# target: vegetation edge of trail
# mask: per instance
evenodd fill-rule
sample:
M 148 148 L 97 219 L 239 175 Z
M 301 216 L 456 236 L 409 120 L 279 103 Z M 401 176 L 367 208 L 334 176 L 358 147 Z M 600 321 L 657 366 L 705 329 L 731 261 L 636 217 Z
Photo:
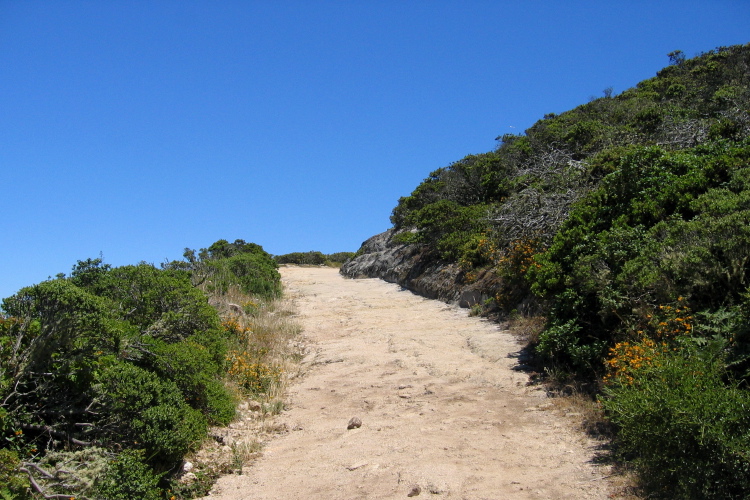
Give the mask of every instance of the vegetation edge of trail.
M 162 264 L 161 269 L 147 263 L 113 268 L 98 258 L 78 262 L 71 273 L 23 289 L 3 300 L 0 324 L 0 495 L 4 498 L 77 498 L 81 499 L 188 498 L 205 494 L 218 473 L 234 471 L 241 454 L 233 454 L 234 463 L 194 469 L 189 481 L 181 481 L 183 458 L 196 452 L 212 426 L 225 426 L 234 420 L 238 399 L 247 397 L 262 403 L 259 419 L 283 407 L 280 397 L 296 356 L 293 338 L 299 331 L 288 309 L 277 305 L 282 289 L 276 261 L 258 245 L 240 240 L 230 243 L 221 239 L 205 249 L 185 251 L 185 260 Z

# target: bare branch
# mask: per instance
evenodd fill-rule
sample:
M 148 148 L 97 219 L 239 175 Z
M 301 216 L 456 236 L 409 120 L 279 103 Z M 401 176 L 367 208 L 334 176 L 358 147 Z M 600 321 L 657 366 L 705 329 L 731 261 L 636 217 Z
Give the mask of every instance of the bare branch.
M 23 466 L 27 468 L 32 468 L 38 472 L 43 476 L 46 478 L 50 479 L 54 479 L 55 477 L 54 475 L 46 471 L 37 465 L 29 462 L 30 463 L 23 463 Z
M 26 466 L 29 466 L 46 474 L 45 477 L 52 478 L 55 478 L 47 473 L 47 472 L 32 464 L 24 464 L 25 467 L 19 468 L 19 471 L 26 473 L 33 488 L 36 492 L 43 496 L 44 499 L 69 499 L 73 496 L 69 494 L 47 494 L 43 488 L 39 484 L 35 479 L 32 473 Z
M 41 431 L 51 436 L 59 439 L 64 440 L 79 446 L 92 446 L 94 443 L 79 440 L 75 438 L 69 436 L 65 433 L 60 431 L 55 430 L 53 427 L 45 425 L 27 424 L 21 424 L 20 428 L 27 430 Z

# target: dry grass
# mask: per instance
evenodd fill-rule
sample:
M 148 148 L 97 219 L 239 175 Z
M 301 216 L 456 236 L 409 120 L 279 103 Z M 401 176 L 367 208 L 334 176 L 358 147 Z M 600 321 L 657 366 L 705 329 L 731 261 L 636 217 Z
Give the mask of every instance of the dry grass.
M 260 456 L 264 444 L 258 440 L 254 440 L 249 442 L 241 442 L 231 445 L 232 459 L 232 468 L 236 473 L 241 475 L 243 472 L 243 467 L 250 464 Z
M 201 449 L 186 460 L 193 463 L 199 476 L 212 478 L 211 483 L 221 474 L 241 474 L 243 468 L 248 466 L 261 455 L 264 443 L 271 435 L 286 432 L 285 426 L 275 423 L 273 418 L 284 410 L 284 398 L 289 382 L 300 375 L 300 363 L 306 351 L 304 343 L 300 340 L 301 326 L 297 321 L 294 302 L 289 298 L 267 301 L 248 296 L 235 289 L 230 289 L 227 294 L 211 296 L 210 302 L 217 310 L 225 325 L 230 322 L 237 325 L 242 333 L 238 338 L 238 344 L 231 347 L 230 352 L 240 352 L 252 357 L 253 366 L 267 366 L 274 375 L 263 392 L 249 391 L 238 382 L 236 377 L 228 376 L 226 382 L 239 401 L 236 420 L 227 427 L 211 428 L 210 438 L 205 441 Z M 184 475 L 188 483 L 194 480 L 188 475 Z
M 517 316 L 510 319 L 509 318 L 507 327 L 512 334 L 518 337 L 519 341 L 525 344 L 533 345 L 537 343 L 540 334 L 543 330 L 546 322 L 546 318 L 542 316 Z
M 287 298 L 272 300 L 261 300 L 248 296 L 233 288 L 223 295 L 212 298 L 211 302 L 218 311 L 223 321 L 231 321 L 238 325 L 245 334 L 241 339 L 241 344 L 233 348 L 252 357 L 252 363 L 270 367 L 276 375 L 268 388 L 262 393 L 247 394 L 267 406 L 278 407 L 282 402 L 289 381 L 298 375 L 299 363 L 305 352 L 305 345 L 298 340 L 301 328 L 295 317 L 296 311 L 293 301 Z

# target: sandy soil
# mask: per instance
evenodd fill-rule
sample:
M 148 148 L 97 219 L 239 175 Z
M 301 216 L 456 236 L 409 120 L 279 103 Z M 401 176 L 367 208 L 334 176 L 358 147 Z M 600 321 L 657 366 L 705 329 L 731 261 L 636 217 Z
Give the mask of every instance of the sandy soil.
M 539 387 L 527 386 L 527 375 L 517 369 L 519 344 L 496 324 L 467 316 L 467 311 L 436 301 L 428 300 L 377 279 L 343 279 L 334 268 L 285 267 L 280 270 L 288 293 L 295 297 L 305 335 L 312 343 L 305 376 L 289 389 L 288 408 L 278 418 L 279 427 L 287 429 L 268 443 L 261 458 L 241 475 L 221 477 L 208 499 L 215 500 L 320 498 L 329 499 L 432 497 L 451 499 L 565 499 L 606 498 L 611 494 L 606 468 L 592 464 L 597 444 L 575 429 L 576 418 L 558 413 Z M 346 428 L 353 417 L 362 420 L 359 428 Z

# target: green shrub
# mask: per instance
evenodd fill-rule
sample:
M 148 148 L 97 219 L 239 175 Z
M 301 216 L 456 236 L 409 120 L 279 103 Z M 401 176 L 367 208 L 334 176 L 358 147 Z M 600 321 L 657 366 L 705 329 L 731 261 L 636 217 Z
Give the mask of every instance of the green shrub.
M 355 252 L 336 252 L 331 254 L 327 254 L 326 257 L 327 263 L 334 265 L 343 263 L 354 257 Z
M 207 422 L 204 416 L 186 405 L 182 406 L 167 403 L 149 407 L 143 410 L 140 416 L 132 421 L 130 425 L 134 439 L 133 444 L 137 446 L 144 446 L 148 454 L 149 462 L 160 468 L 170 468 L 189 452 L 195 451 L 206 434 L 207 430 Z
M 528 268 L 533 290 L 551 301 L 550 328 L 570 325 L 568 332 L 577 329 L 576 339 L 566 334 L 565 341 L 543 343 L 538 351 L 557 361 L 570 362 L 584 349 L 592 355 L 605 352 L 597 344 L 611 345 L 619 338 L 630 335 L 655 307 L 676 302 L 681 296 L 686 299 L 690 308 L 697 311 L 710 311 L 742 303 L 748 277 L 747 263 L 750 258 L 750 186 L 746 164 L 750 156 L 750 143 L 731 143 L 724 141 L 677 152 L 669 152 L 657 147 L 637 147 L 624 150 L 613 171 L 604 177 L 598 189 L 580 201 L 554 238 L 548 250 L 536 257 L 536 265 Z M 559 331 L 541 335 L 542 339 L 559 337 Z
M 748 498 L 750 492 L 750 393 L 727 381 L 727 375 L 719 348 L 686 347 L 679 350 L 653 348 L 629 350 L 630 355 L 628 376 L 622 374 L 609 382 L 602 403 L 609 418 L 619 429 L 617 439 L 619 454 L 632 462 L 650 493 L 661 498 L 705 499 Z
M 82 288 L 89 288 L 97 285 L 100 281 L 112 268 L 109 264 L 105 264 L 101 258 L 93 259 L 89 258 L 84 261 L 79 260 L 73 268 L 69 280 L 75 285 Z
M 276 262 L 269 257 L 252 254 L 241 254 L 230 257 L 225 261 L 228 269 L 233 275 L 237 277 L 241 290 L 247 294 L 269 299 L 279 297 L 281 293 L 280 275 L 279 275 Z
M 401 241 L 405 243 L 415 243 L 429 246 L 440 258 L 453 261 L 458 261 L 463 257 L 465 250 L 471 252 L 471 242 L 482 235 L 487 229 L 487 225 L 483 218 L 487 216 L 488 207 L 484 205 L 463 206 L 453 201 L 447 200 L 441 200 L 434 203 L 429 204 L 409 214 L 405 219 L 404 224 L 409 227 L 414 227 L 417 232 L 405 232 L 400 234 Z
M 339 252 L 331 254 L 324 254 L 318 251 L 311 251 L 309 252 L 294 252 L 286 254 L 274 256 L 274 260 L 279 264 L 310 265 L 336 265 L 341 264 L 354 256 L 354 252 Z
M 202 348 L 203 352 L 209 356 L 209 361 L 204 369 L 217 370 L 210 373 L 223 374 L 225 371 L 225 362 L 228 345 L 232 340 L 226 336 L 223 328 L 220 326 L 217 328 L 213 328 L 197 332 L 186 340 L 191 343 L 196 344 Z
M 122 333 L 120 325 L 111 318 L 108 301 L 95 296 L 65 280 L 53 280 L 22 289 L 15 295 L 2 301 L 4 310 L 11 315 L 3 320 L 0 335 L 0 343 L 12 342 L 13 349 L 6 350 L 0 347 L 0 399 L 4 416 L 0 417 L 0 430 L 6 439 L 13 439 L 19 450 L 36 434 L 16 436 L 10 434 L 18 431 L 20 424 L 40 424 L 59 429 L 69 428 L 74 415 L 81 414 L 90 402 L 88 391 L 101 366 L 102 359 L 116 351 Z M 78 439 L 85 429 L 78 428 L 68 433 Z
M 9 498 L 20 498 L 29 486 L 28 478 L 19 469 L 21 464 L 17 452 L 2 448 L 0 448 L 0 497 Z
M 236 413 L 236 408 L 237 402 L 235 397 L 230 393 L 222 382 L 217 380 L 212 380 L 206 385 L 205 392 L 206 402 L 204 412 L 208 419 L 211 425 L 227 425 L 234 420 Z
M 325 264 L 327 259 L 325 255 L 318 251 L 311 251 L 309 252 L 295 252 L 274 257 L 274 260 L 279 264 L 313 265 L 321 265 Z
M 187 403 L 193 408 L 202 412 L 213 425 L 227 424 L 234 418 L 234 398 L 218 379 L 223 373 L 226 342 L 221 343 L 220 364 L 218 364 L 213 352 L 217 347 L 211 345 L 207 346 L 195 340 L 202 340 L 195 336 L 183 342 L 172 344 L 157 342 L 150 343 L 149 348 L 154 355 L 154 359 L 149 361 L 149 366 L 164 380 L 170 380 L 176 384 Z
M 55 358 L 64 354 L 70 357 L 85 356 L 98 349 L 105 349 L 111 352 L 117 341 L 118 332 L 114 331 L 107 302 L 65 280 L 51 280 L 29 287 L 23 288 L 13 296 L 2 300 L 3 310 L 11 317 L 20 319 L 22 323 L 13 329 L 14 340 L 21 347 L 12 358 L 17 370 L 25 368 L 27 364 L 39 371 L 46 371 Z
M 105 274 L 89 289 L 92 293 L 109 299 L 115 303 L 123 319 L 138 327 L 142 333 L 171 342 L 180 341 L 197 332 L 219 327 L 218 313 L 209 305 L 204 294 L 192 286 L 188 273 L 172 269 L 160 270 L 149 264 L 140 264 L 136 266 L 124 266 L 112 269 Z
M 127 450 L 118 455 L 107 468 L 104 476 L 97 486 L 96 495 L 97 500 L 159 500 L 163 499 L 162 492 L 158 487 L 162 474 L 155 474 L 145 462 L 143 450 Z
M 244 293 L 270 299 L 279 297 L 281 293 L 281 285 L 277 262 L 259 245 L 238 240 L 231 244 L 224 240 L 219 240 L 206 249 L 201 249 L 196 256 L 195 250 L 186 249 L 184 255 L 186 263 L 173 262 L 164 266 L 167 270 L 179 272 L 187 268 L 193 282 L 211 293 L 222 295 L 227 294 L 234 286 Z
M 206 418 L 185 403 L 185 398 L 173 381 L 160 379 L 156 374 L 128 363 L 117 362 L 101 373 L 100 382 L 94 388 L 98 404 L 96 410 L 102 417 L 98 424 L 99 428 L 108 432 L 100 438 L 117 442 L 126 447 L 146 449 L 149 462 L 156 465 L 170 465 L 195 448 L 205 435 L 207 428 Z
M 562 324 L 550 326 L 540 333 L 536 351 L 543 359 L 549 362 L 562 363 L 575 369 L 580 373 L 590 374 L 598 371 L 606 346 L 606 342 L 599 339 L 588 339 L 581 334 L 581 328 L 572 320 Z
M 193 288 L 185 272 L 161 271 L 145 264 L 116 268 L 80 263 L 73 271 L 77 278 L 52 280 L 25 288 L 3 302 L 3 309 L 13 316 L 3 316 L 0 326 L 0 400 L 4 400 L 2 435 L 19 443 L 19 449 L 31 447 L 30 441 L 37 433 L 19 436 L 14 434 L 21 423 L 43 425 L 57 438 L 64 436 L 83 442 L 99 439 L 127 447 L 146 447 L 154 464 L 177 461 L 201 439 L 207 427 L 204 415 L 216 423 L 228 423 L 232 398 L 217 381 L 225 368 L 227 341 L 219 328 L 218 315 L 201 292 Z M 90 426 L 78 427 L 71 424 L 97 404 L 101 410 Z M 87 288 L 75 286 L 76 280 Z M 14 387 L 23 390 L 10 393 Z

